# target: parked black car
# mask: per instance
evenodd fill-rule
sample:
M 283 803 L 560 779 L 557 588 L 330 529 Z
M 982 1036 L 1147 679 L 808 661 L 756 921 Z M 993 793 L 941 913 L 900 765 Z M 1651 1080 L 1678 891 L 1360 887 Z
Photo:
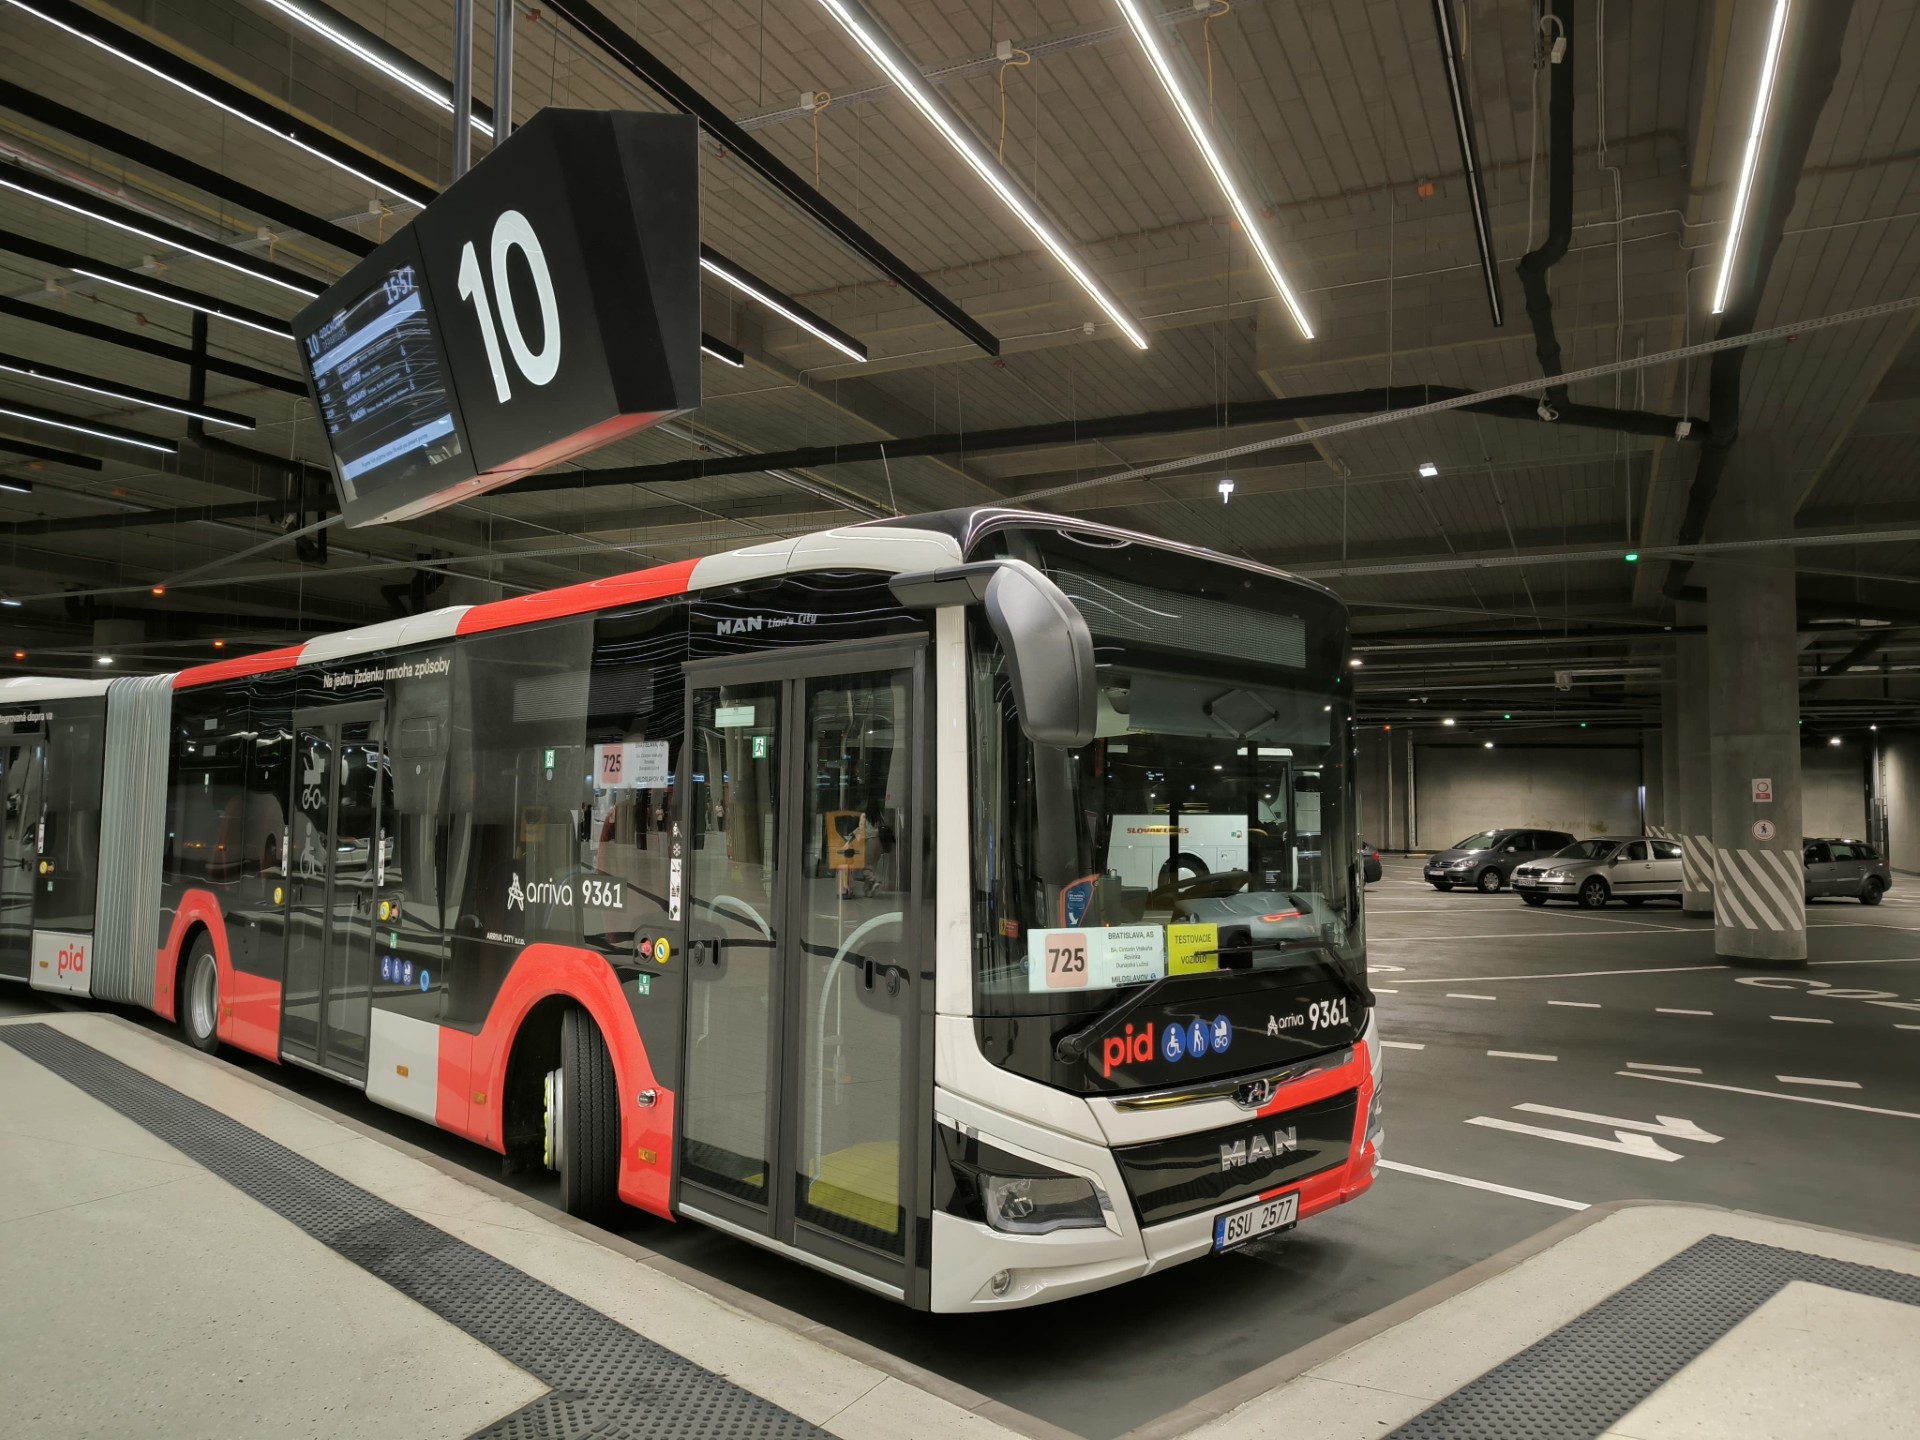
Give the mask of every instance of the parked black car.
M 1575 837 L 1565 832 L 1541 829 L 1509 828 L 1480 832 L 1428 857 L 1423 877 L 1437 889 L 1445 892 L 1459 885 L 1472 885 L 1484 893 L 1495 893 L 1507 883 L 1516 864 L 1549 855 L 1573 843 Z
M 1363 865 L 1364 883 L 1371 884 L 1380 881 L 1383 872 L 1380 853 L 1377 848 L 1362 840 L 1359 847 L 1360 855 Z

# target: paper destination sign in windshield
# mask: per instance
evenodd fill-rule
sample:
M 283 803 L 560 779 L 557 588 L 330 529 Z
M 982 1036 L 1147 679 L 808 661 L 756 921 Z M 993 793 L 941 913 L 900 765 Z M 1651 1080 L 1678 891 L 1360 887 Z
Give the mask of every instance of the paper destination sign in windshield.
M 1166 970 L 1165 932 L 1158 924 L 1129 926 L 1034 930 L 1028 933 L 1029 990 L 1100 989 L 1129 985 L 1160 977 Z

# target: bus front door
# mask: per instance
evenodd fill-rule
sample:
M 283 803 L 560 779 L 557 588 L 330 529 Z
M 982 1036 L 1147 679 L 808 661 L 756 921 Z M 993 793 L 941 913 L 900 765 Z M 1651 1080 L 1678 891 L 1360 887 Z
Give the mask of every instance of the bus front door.
M 927 884 L 912 837 L 921 834 L 921 659 L 914 647 L 894 647 L 690 665 L 686 830 L 687 1020 L 678 1201 L 683 1211 L 754 1239 L 804 1253 L 873 1289 L 904 1297 L 917 1262 L 928 1104 L 919 1068 L 925 932 L 918 901 Z
M 43 748 L 39 736 L 20 735 L 0 741 L 0 799 L 4 804 L 4 831 L 0 833 L 0 978 L 24 981 L 29 978 L 35 892 L 40 884 L 39 866 L 43 850 Z
M 281 1053 L 354 1081 L 364 1079 L 370 1018 L 370 994 L 377 921 L 374 908 L 388 855 L 381 819 L 386 771 L 383 722 L 378 708 L 357 706 L 297 714 L 290 831 L 285 845 L 288 888 Z

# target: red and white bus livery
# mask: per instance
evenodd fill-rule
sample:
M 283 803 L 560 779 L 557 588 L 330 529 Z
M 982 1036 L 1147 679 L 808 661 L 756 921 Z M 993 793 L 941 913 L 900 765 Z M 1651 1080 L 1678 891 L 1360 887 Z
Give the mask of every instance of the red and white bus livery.
M 981 508 L 856 526 L 484 605 L 449 608 L 159 677 L 0 682 L 0 979 L 150 1007 L 209 1052 L 222 1046 L 321 1071 L 525 1166 L 555 1169 L 569 1211 L 603 1218 L 620 1206 L 706 1223 L 925 1310 L 986 1311 L 1079 1294 L 1279 1231 L 1368 1189 L 1379 1158 L 1381 1077 L 1357 875 L 1346 611 L 1325 589 L 1267 568 L 1060 517 Z

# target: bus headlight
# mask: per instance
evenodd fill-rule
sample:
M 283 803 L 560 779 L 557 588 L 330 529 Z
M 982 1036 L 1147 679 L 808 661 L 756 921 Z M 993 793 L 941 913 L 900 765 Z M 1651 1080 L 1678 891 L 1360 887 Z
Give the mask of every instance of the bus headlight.
M 980 1178 L 981 1192 L 988 1223 L 995 1229 L 1010 1233 L 1041 1234 L 1065 1228 L 1100 1228 L 1106 1224 L 1093 1182 L 1079 1176 L 998 1176 L 984 1173 Z

